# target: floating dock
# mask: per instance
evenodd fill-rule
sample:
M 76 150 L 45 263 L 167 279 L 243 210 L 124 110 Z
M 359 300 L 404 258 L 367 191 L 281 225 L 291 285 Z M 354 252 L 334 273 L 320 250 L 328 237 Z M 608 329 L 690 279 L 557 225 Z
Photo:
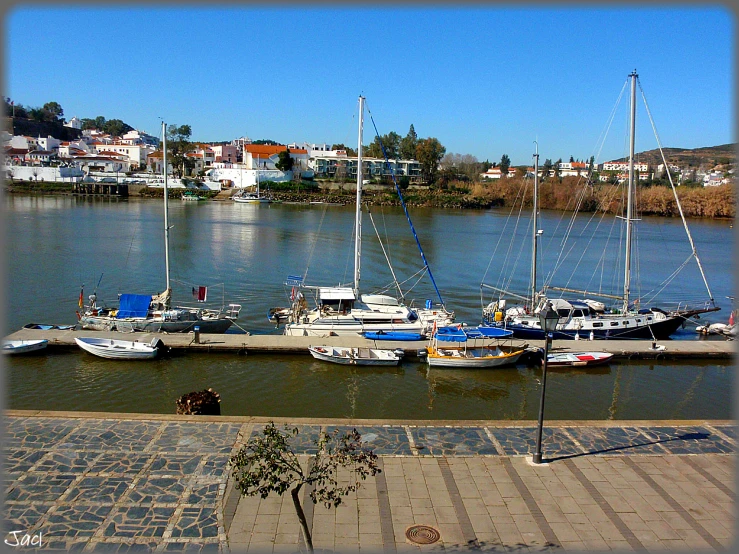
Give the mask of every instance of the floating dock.
M 81 330 L 48 330 L 23 328 L 7 336 L 8 340 L 48 339 L 48 348 L 77 348 L 75 337 L 95 337 L 144 342 L 149 342 L 154 338 L 160 338 L 166 346 L 175 351 L 203 353 L 214 352 L 230 352 L 243 355 L 250 353 L 293 354 L 309 354 L 308 347 L 312 345 L 324 345 L 342 347 L 366 347 L 404 350 L 407 355 L 413 356 L 428 346 L 428 341 L 377 341 L 358 336 L 309 336 L 297 337 L 274 334 L 200 334 L 196 341 L 195 333 L 130 333 Z M 726 340 L 666 340 L 657 342 L 640 340 L 611 340 L 581 341 L 555 340 L 549 350 L 553 352 L 603 351 L 615 354 L 613 359 L 678 360 L 721 359 L 728 360 L 734 357 L 735 342 Z M 543 347 L 543 341 L 527 341 L 506 339 L 504 344 L 539 347 Z M 475 339 L 470 341 L 470 346 L 479 346 L 496 342 L 490 339 Z

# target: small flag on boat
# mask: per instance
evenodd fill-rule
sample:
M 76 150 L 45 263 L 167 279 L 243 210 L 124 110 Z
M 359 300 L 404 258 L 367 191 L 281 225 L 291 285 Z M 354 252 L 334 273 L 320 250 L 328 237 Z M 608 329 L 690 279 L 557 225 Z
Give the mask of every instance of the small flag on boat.
M 192 294 L 194 298 L 199 302 L 206 302 L 207 298 L 207 287 L 202 286 L 195 288 L 194 286 L 192 289 Z
M 78 302 L 79 308 L 83 308 L 84 307 L 83 296 L 83 289 L 81 289 Z

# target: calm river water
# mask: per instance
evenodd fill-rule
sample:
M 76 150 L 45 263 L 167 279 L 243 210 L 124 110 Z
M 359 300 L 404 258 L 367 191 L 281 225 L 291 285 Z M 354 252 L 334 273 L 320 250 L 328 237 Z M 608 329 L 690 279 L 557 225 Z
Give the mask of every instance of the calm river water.
M 74 350 L 5 360 L 7 408 L 173 413 L 177 396 L 210 387 L 221 393 L 223 415 L 440 419 L 535 419 L 538 412 L 540 370 L 524 366 L 490 371 L 427 370 L 426 365 L 408 360 L 394 369 L 346 368 L 315 361 L 309 356 L 248 355 L 189 355 L 142 363 L 109 362 Z M 27 323 L 74 323 L 81 285 L 86 296 L 96 290 L 99 300 L 114 303 L 119 292 L 154 293 L 165 289 L 162 202 L 157 200 L 5 195 L 6 252 L 6 332 L 14 331 Z M 328 286 L 353 281 L 353 207 L 302 204 L 244 205 L 231 202 L 184 202 L 170 200 L 170 248 L 174 299 L 189 304 L 193 286 L 208 286 L 208 304 L 242 303 L 242 316 L 233 332 L 280 333 L 265 319 L 269 307 L 287 304 L 290 289 L 282 284 L 288 274 L 307 274 L 307 282 Z M 731 418 L 733 369 L 729 363 L 677 363 L 654 365 L 628 362 L 590 370 L 555 370 L 547 381 L 547 418 L 555 419 Z M 465 210 L 413 209 L 410 213 L 442 297 L 459 322 L 479 323 L 481 307 L 491 299 L 480 283 L 525 290 L 530 275 L 529 216 L 509 220 L 507 209 L 481 211 Z M 415 274 L 424 266 L 402 209 L 375 207 L 363 218 L 362 290 L 367 293 L 393 284 L 387 255 L 409 303 L 439 302 L 429 279 Z M 611 219 L 562 246 L 562 235 L 570 223 L 567 214 L 542 213 L 541 279 L 551 272 L 555 260 L 563 260 L 554 284 L 592 289 L 611 286 L 621 274 L 614 270 L 620 258 L 618 237 L 609 238 Z M 681 221 L 646 217 L 638 224 L 639 274 L 631 290 L 658 291 L 664 279 L 690 255 Z M 726 297 L 734 292 L 734 232 L 727 221 L 694 220 L 689 223 L 715 299 L 723 310 L 705 318 L 709 321 L 726 321 L 731 307 Z M 694 300 L 708 297 L 692 261 L 665 289 L 665 295 Z M 571 222 L 576 237 L 592 217 L 584 215 Z M 690 326 L 674 337 L 699 340 Z M 587 245 L 597 253 L 590 257 L 580 255 Z M 385 254 L 378 244 L 377 234 L 384 240 Z M 583 342 L 584 349 L 598 344 Z

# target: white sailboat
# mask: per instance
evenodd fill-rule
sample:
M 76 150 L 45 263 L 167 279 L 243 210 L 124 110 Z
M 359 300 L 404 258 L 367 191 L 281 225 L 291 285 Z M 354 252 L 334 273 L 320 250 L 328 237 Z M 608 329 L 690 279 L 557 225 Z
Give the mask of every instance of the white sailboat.
M 272 201 L 270 197 L 261 194 L 260 189 L 260 176 L 259 161 L 257 161 L 257 168 L 255 172 L 256 182 L 256 191 L 248 191 L 244 188 L 241 192 L 235 194 L 231 197 L 234 202 L 241 203 L 254 204 L 269 203 Z
M 629 174 L 625 221 L 626 225 L 623 291 L 621 295 L 604 294 L 561 287 L 546 286 L 539 292 L 537 288 L 537 240 L 540 233 L 538 229 L 538 150 L 535 156 L 534 185 L 534 207 L 532 233 L 532 256 L 530 297 L 511 293 L 505 290 L 484 284 L 480 286 L 494 289 L 499 295 L 498 299 L 487 305 L 483 311 L 483 322 L 488 325 L 502 326 L 513 331 L 515 337 L 529 339 L 544 339 L 544 332 L 541 328 L 538 313 L 549 301 L 560 317 L 556 330 L 552 334 L 554 339 L 647 339 L 656 340 L 669 338 L 687 319 L 699 314 L 718 310 L 713 298 L 674 187 L 675 199 L 696 261 L 710 300 L 697 305 L 681 304 L 670 310 L 661 309 L 656 307 L 639 309 L 631 296 L 633 224 L 637 220 L 634 207 L 635 185 L 634 159 L 635 155 L 636 85 L 638 75 L 634 72 L 629 75 L 631 82 L 629 162 Z M 612 299 L 620 302 L 620 307 L 607 313 L 604 303 L 590 299 L 571 300 L 551 297 L 546 290 Z M 506 309 L 506 296 L 524 301 L 526 306 Z
M 162 121 L 163 149 L 164 216 L 165 269 L 166 287 L 165 291 L 156 295 L 122 294 L 119 299 L 119 306 L 115 308 L 97 305 L 97 298 L 95 293 L 89 296 L 90 304 L 82 307 L 82 291 L 80 295 L 80 306 L 84 309 L 82 313 L 78 312 L 79 324 L 82 329 L 131 332 L 191 332 L 198 326 L 200 333 L 224 333 L 239 316 L 241 304 L 230 304 L 227 309 L 214 310 L 195 307 L 171 307 L 171 296 L 169 250 L 168 188 L 166 134 L 166 124 Z
M 363 180 L 362 153 L 364 106 L 365 97 L 359 96 L 359 115 L 356 204 L 354 240 L 354 287 L 343 286 L 333 287 L 315 287 L 303 285 L 301 277 L 293 277 L 299 293 L 294 298 L 283 334 L 290 336 L 354 335 L 369 332 L 400 332 L 424 335 L 430 331 L 435 323 L 440 326 L 451 324 L 454 319 L 454 314 L 443 309 L 428 308 L 420 310 L 413 310 L 392 296 L 379 294 L 359 295 L 360 276 L 362 228 L 361 200 Z M 309 310 L 303 292 L 311 290 L 316 294 L 316 307 Z

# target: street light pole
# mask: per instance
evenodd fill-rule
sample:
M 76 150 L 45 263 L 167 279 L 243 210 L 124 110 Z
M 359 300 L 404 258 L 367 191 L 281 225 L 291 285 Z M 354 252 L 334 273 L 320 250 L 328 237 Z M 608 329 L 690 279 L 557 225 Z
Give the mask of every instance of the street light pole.
M 532 457 L 532 463 L 537 464 L 542 464 L 542 456 L 541 445 L 544 414 L 545 396 L 547 369 L 547 360 L 552 334 L 556 327 L 559 317 L 558 313 L 552 308 L 551 302 L 547 302 L 545 307 L 541 310 L 539 316 L 541 328 L 545 331 L 545 343 L 544 356 L 542 366 L 542 384 L 536 443 L 535 452 Z

